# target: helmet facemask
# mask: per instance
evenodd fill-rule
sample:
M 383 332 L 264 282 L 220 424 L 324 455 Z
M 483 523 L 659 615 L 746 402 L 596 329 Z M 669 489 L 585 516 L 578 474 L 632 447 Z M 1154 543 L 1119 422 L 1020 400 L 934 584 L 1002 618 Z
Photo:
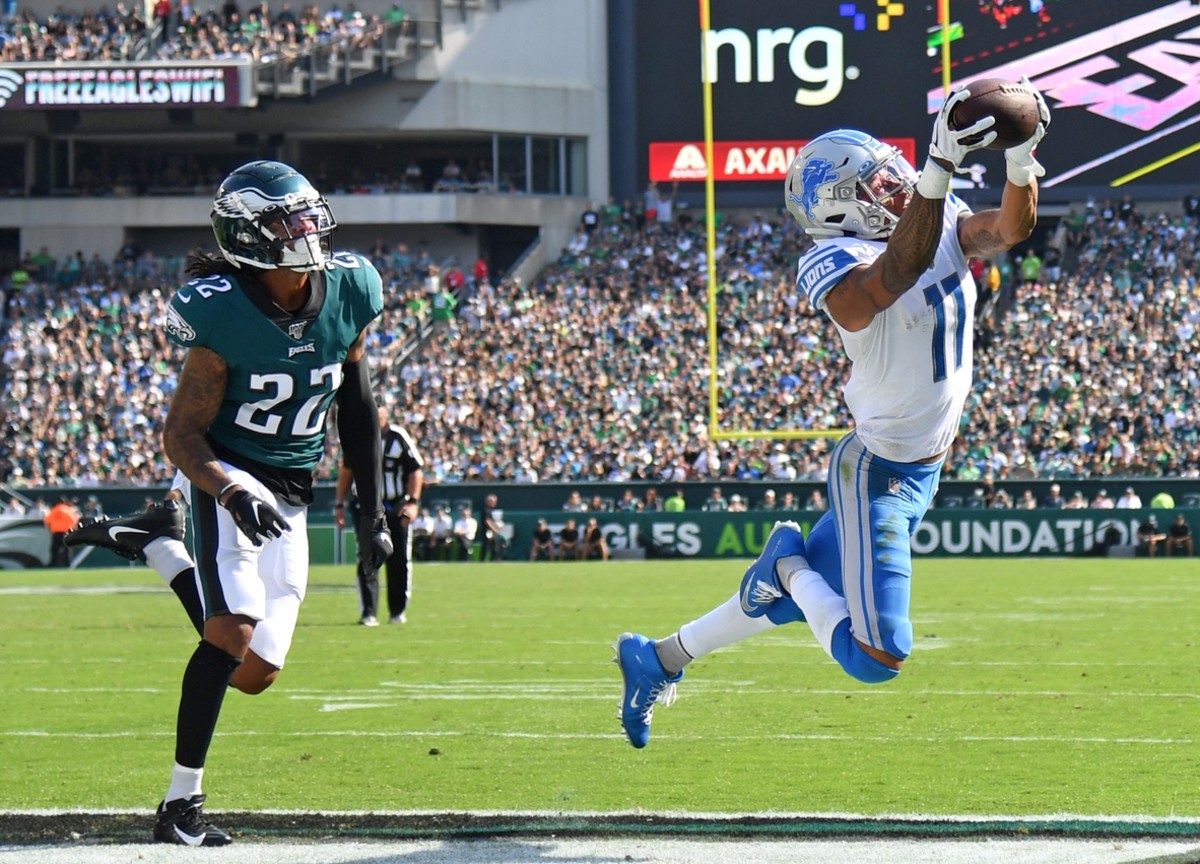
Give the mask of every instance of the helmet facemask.
M 890 236 L 914 192 L 917 175 L 907 161 L 896 150 L 896 158 L 889 159 L 869 174 L 860 178 L 857 183 L 857 198 L 866 205 L 866 221 L 869 228 L 885 237 Z
M 284 212 L 266 210 L 259 218 L 259 226 L 262 233 L 271 243 L 276 252 L 279 267 L 302 271 L 320 269 L 332 253 L 332 232 L 336 224 L 328 203 L 321 197 L 315 201 L 307 203 L 300 209 Z

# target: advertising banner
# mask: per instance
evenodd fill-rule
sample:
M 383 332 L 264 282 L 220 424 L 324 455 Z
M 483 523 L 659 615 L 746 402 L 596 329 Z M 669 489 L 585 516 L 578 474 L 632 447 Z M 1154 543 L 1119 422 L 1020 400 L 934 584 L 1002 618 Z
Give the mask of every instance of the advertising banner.
M 1138 528 L 1151 511 L 1123 510 L 932 510 L 926 515 L 911 543 L 915 555 L 941 557 L 1056 557 L 1084 555 L 1099 542 L 1108 546 L 1133 546 Z M 779 514 L 755 512 L 737 513 L 688 512 L 678 513 L 595 513 L 612 554 L 635 553 L 640 557 L 752 558 L 758 555 Z M 556 537 L 565 522 L 563 512 L 506 513 L 511 532 L 509 560 L 527 560 L 531 549 L 531 537 L 538 518 L 545 518 Z M 807 535 L 820 514 L 811 510 L 785 514 L 796 521 Z M 1185 513 L 1195 532 L 1200 524 L 1200 514 L 1194 510 L 1174 510 Z M 577 514 L 576 522 L 582 527 L 588 514 Z
M 787 141 L 714 141 L 714 179 L 718 181 L 783 181 L 789 167 L 797 152 L 806 144 L 806 140 Z M 703 181 L 707 172 L 704 141 L 690 142 L 651 142 L 650 147 L 649 180 L 662 183 L 667 182 Z M 896 139 L 884 138 L 885 142 L 900 149 L 911 163 L 916 160 L 916 142 L 912 139 Z
M 1184 508 L 1171 511 L 1127 510 L 933 510 L 925 517 L 911 542 L 914 555 L 936 557 L 1062 557 L 1088 554 L 1098 543 L 1106 547 L 1134 546 L 1138 526 L 1153 512 L 1162 526 L 1171 520 L 1166 514 L 1184 513 L 1194 532 L 1200 532 L 1200 510 Z M 821 514 L 816 511 L 722 513 L 687 511 L 680 513 L 595 513 L 613 558 L 756 558 L 778 518 L 793 518 L 807 535 Z M 49 559 L 49 535 L 42 524 L 12 519 L 12 527 L 32 530 L 27 534 L 14 530 L 0 535 L 0 568 L 45 566 Z M 308 524 L 311 563 L 315 565 L 345 564 L 350 580 L 356 555 L 354 530 L 336 528 L 332 523 L 316 519 Z M 506 512 L 507 561 L 528 561 L 537 520 L 545 519 L 556 539 L 567 514 L 559 510 Z M 128 562 L 103 549 L 89 549 L 78 565 L 89 567 L 130 566 Z M 587 514 L 574 514 L 579 528 L 587 521 Z
M 127 64 L 13 64 L 0 67 L 0 112 L 61 109 L 82 110 L 251 107 L 257 102 L 251 87 L 252 75 L 249 66 L 244 64 L 189 64 L 167 65 Z
M 951 79 L 956 86 L 980 77 L 1029 78 L 1043 92 L 1053 113 L 1052 131 L 1038 151 L 1048 171 L 1042 186 L 1181 185 L 1181 195 L 1198 183 L 1196 131 L 1200 122 L 1200 3 L 1184 0 L 1029 0 L 991 3 L 951 2 L 949 28 L 943 31 L 936 3 L 898 3 L 869 0 L 755 0 L 711 0 L 711 27 L 701 38 L 697 0 L 657 0 L 635 4 L 636 146 L 642 179 L 699 181 L 694 152 L 684 153 L 683 169 L 692 164 L 690 176 L 671 176 L 676 160 L 663 172 L 670 146 L 704 141 L 703 82 L 706 74 L 713 87 L 713 135 L 720 155 L 733 152 L 747 142 L 784 149 L 838 127 L 859 128 L 883 139 L 911 140 L 922 160 L 933 117 L 942 100 L 944 32 L 949 33 Z M 745 153 L 741 163 L 755 170 L 728 170 L 718 154 L 717 180 L 777 180 L 768 157 L 754 164 Z M 999 186 L 1004 171 L 999 153 L 981 153 L 970 184 Z

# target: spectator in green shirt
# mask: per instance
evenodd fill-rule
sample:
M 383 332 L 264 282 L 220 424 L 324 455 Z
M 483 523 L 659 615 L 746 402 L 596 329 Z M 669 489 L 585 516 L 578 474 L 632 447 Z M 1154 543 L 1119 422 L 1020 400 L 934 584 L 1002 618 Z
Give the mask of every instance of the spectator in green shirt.
M 1042 260 L 1035 252 L 1030 251 L 1020 263 L 1021 280 L 1028 285 L 1032 285 L 1038 281 L 1042 267 Z
M 433 296 L 432 303 L 432 319 L 435 321 L 449 321 L 454 320 L 457 300 L 453 294 L 447 291 L 441 291 Z
M 681 489 L 677 489 L 664 501 L 663 508 L 664 512 L 683 512 L 686 508 L 686 503 Z
M 1176 506 L 1173 496 L 1165 490 L 1158 493 L 1151 498 L 1150 505 L 1151 509 L 1172 509 Z

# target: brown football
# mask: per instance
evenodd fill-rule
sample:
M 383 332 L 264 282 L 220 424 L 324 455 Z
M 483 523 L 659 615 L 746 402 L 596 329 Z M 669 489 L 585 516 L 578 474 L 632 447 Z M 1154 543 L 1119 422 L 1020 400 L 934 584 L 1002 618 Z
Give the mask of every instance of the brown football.
M 1032 136 L 1040 119 L 1035 92 L 1021 83 L 999 78 L 985 78 L 972 81 L 966 88 L 970 96 L 954 107 L 950 120 L 952 128 L 959 129 L 967 127 L 987 116 L 995 116 L 996 122 L 992 128 L 997 132 L 997 138 L 986 149 L 1003 150 L 1022 144 Z

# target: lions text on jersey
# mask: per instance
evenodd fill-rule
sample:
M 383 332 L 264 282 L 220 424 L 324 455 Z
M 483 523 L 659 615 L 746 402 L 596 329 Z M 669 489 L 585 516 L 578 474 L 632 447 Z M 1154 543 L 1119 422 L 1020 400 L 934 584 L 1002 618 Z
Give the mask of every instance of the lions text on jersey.
M 972 378 L 973 319 L 977 293 L 957 236 L 957 219 L 971 211 L 960 199 L 950 195 L 945 208 L 943 231 L 933 263 L 917 282 L 889 308 L 877 314 L 868 326 L 856 332 L 838 328 L 853 369 L 843 392 L 860 437 L 868 450 L 884 458 L 903 463 L 923 460 L 945 451 L 954 440 Z M 887 242 L 844 237 L 820 239 L 798 264 L 797 287 L 816 308 L 825 310 L 827 295 L 851 269 L 873 263 L 884 251 Z
M 170 304 L 165 327 L 171 340 L 186 348 L 205 347 L 220 355 L 229 368 L 225 396 L 208 434 L 227 449 L 264 464 L 284 468 L 312 470 L 323 455 L 326 413 L 343 376 L 342 365 L 358 334 L 383 310 L 381 276 L 369 261 L 357 255 L 343 253 L 332 256 L 323 269 L 310 274 L 310 301 L 295 314 L 281 311 L 249 276 L 214 276 L 190 281 L 177 291 Z

